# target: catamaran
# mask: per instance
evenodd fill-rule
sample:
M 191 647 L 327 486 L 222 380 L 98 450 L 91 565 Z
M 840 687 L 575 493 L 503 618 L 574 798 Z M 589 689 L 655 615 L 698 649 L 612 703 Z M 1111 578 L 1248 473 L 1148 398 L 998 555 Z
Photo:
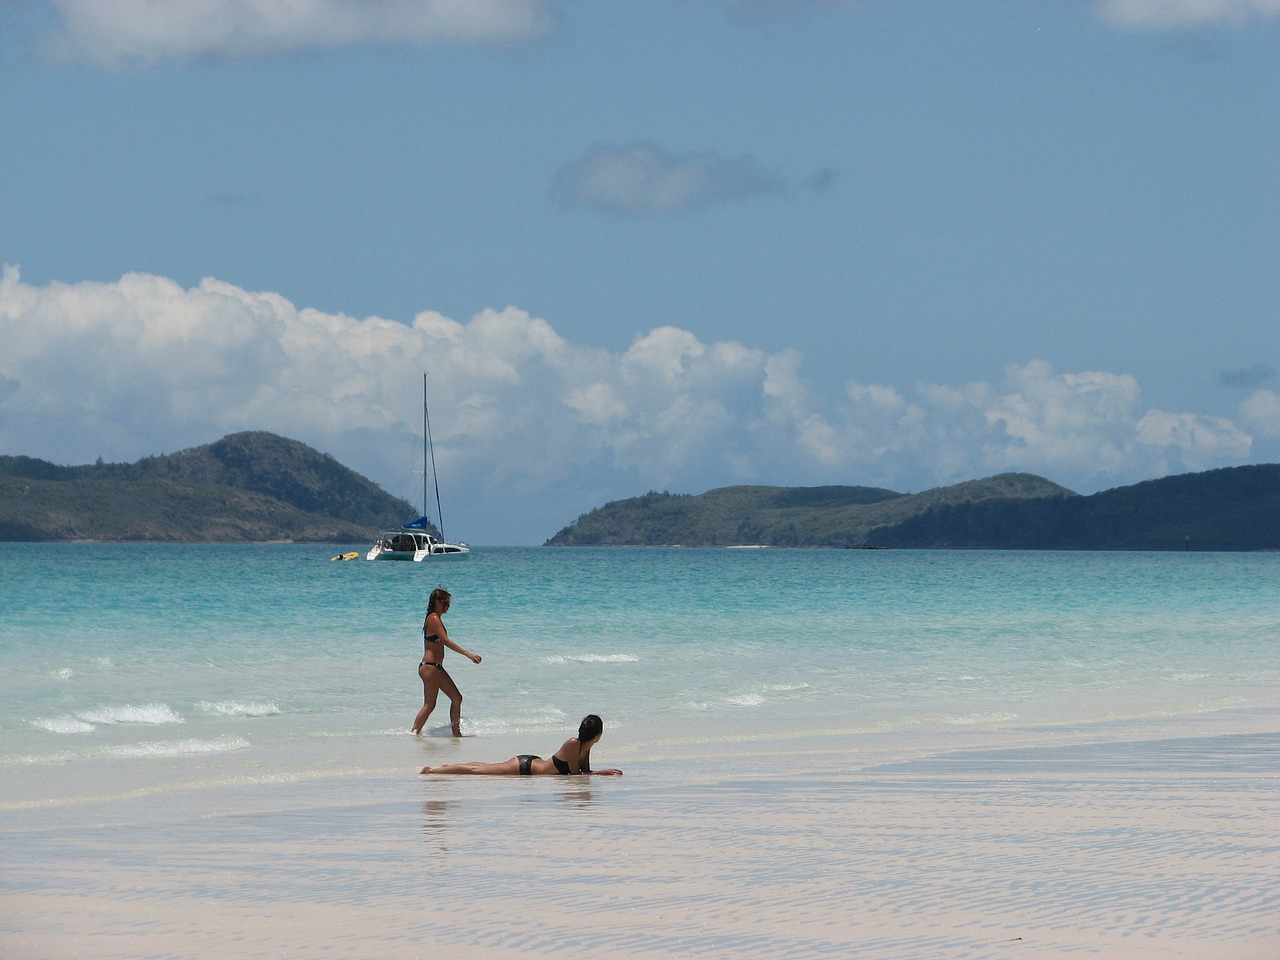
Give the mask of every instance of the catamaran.
M 466 558 L 471 548 L 463 541 L 453 543 L 445 540 L 438 482 L 436 475 L 427 399 L 427 376 L 424 371 L 423 386 L 424 447 L 423 452 L 423 515 L 402 525 L 399 529 L 382 531 L 366 555 L 366 560 L 393 560 L 419 562 L 431 558 Z M 427 501 L 427 468 L 429 463 L 435 490 L 440 539 L 428 532 L 429 522 L 425 514 Z

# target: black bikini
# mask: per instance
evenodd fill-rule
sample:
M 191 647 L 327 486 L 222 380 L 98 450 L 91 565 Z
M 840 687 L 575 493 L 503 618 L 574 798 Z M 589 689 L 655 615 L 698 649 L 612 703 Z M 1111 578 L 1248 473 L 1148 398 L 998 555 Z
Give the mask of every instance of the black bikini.
M 532 775 L 532 761 L 542 759 L 538 756 L 534 755 L 518 755 L 517 758 L 519 766 L 519 775 L 524 776 Z M 557 756 L 551 758 L 559 774 L 564 775 L 570 775 L 570 768 L 568 763 Z
M 438 668 L 442 667 L 442 663 L 427 661 L 425 658 L 420 661 L 420 667 L 427 666 Z M 426 642 L 439 642 L 439 636 L 434 634 L 429 636 L 423 635 Z

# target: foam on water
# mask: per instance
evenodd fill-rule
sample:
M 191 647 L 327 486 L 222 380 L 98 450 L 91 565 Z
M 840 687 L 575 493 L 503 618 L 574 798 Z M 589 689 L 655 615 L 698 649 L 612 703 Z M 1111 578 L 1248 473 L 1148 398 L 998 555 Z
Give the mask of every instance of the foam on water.
M 92 732 L 96 729 L 96 725 L 73 716 L 64 716 L 55 718 L 37 718 L 29 722 L 34 727 L 54 733 L 65 734 L 75 734 Z
M 246 749 L 250 747 L 250 742 L 244 738 L 234 737 L 224 737 L 213 740 L 189 739 L 128 744 L 104 748 L 101 755 L 136 758 L 153 758 L 187 756 L 222 753 Z
M 249 702 L 245 703 L 228 700 L 214 702 L 202 701 L 197 704 L 198 709 L 209 714 L 232 717 L 265 717 L 279 715 L 280 709 L 275 702 Z
M 1003 723 L 1016 720 L 1016 714 L 1006 712 L 1004 713 L 993 713 L 982 715 L 954 716 L 943 717 L 942 722 L 949 725 L 962 726 Z
M 10 763 L 23 765 L 47 765 L 118 759 L 149 759 L 185 757 L 225 753 L 250 748 L 250 742 L 244 738 L 224 737 L 213 740 L 185 739 L 169 741 L 152 741 L 92 747 L 78 750 L 60 750 L 37 754 L 15 755 L 0 757 L 0 763 Z
M 85 723 L 95 725 L 134 724 L 181 724 L 186 722 L 183 717 L 173 711 L 166 703 L 148 703 L 139 705 L 127 705 L 103 708 L 76 714 L 77 718 Z

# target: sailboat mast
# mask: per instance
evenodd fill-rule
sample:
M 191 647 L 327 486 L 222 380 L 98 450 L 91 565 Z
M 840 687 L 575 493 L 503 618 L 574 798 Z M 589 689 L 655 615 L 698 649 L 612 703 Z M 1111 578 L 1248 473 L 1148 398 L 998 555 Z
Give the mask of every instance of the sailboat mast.
M 427 492 L 426 468 L 429 457 L 431 469 L 431 476 L 434 483 L 440 536 L 442 541 L 446 540 L 436 471 L 429 419 L 429 413 L 427 393 L 427 374 L 424 370 L 423 381 L 424 413 L 424 479 L 423 512 L 426 513 L 428 500 Z

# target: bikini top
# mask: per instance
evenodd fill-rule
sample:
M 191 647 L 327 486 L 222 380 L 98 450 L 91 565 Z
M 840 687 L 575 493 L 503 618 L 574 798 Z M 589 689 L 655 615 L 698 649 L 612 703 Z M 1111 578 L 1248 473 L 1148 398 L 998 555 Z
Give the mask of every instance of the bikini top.
M 424 634 L 424 640 L 427 642 L 440 642 L 439 636 L 435 634 L 427 635 Z
M 570 767 L 567 761 L 563 760 L 554 754 L 551 758 L 559 774 L 564 775 L 570 774 Z

